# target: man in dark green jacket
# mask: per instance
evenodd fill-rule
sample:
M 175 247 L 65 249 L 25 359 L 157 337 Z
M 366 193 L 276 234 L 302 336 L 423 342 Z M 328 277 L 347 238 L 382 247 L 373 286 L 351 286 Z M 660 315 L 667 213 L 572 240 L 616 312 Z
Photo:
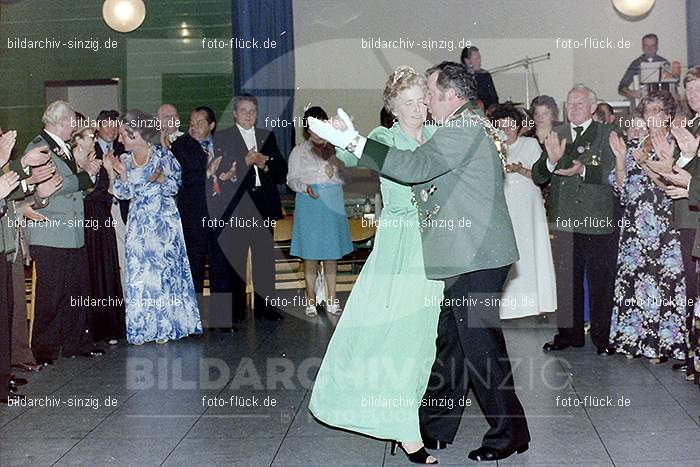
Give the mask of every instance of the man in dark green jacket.
M 458 401 L 466 395 L 471 382 L 491 429 L 483 437 L 481 447 L 470 452 L 469 457 L 474 460 L 498 460 L 528 449 L 530 437 L 524 410 L 515 392 L 510 362 L 498 316 L 499 302 L 503 284 L 511 266 L 519 258 L 503 189 L 503 154 L 498 131 L 469 102 L 475 95 L 475 83 L 473 75 L 466 66 L 449 61 L 427 70 L 428 90 L 425 101 L 434 119 L 441 124 L 429 141 L 413 151 L 402 151 L 360 136 L 345 113 L 338 109 L 343 121 L 337 130 L 330 124 L 309 117 L 310 130 L 328 141 L 355 154 L 362 165 L 401 182 L 413 184 L 419 216 L 426 274 L 428 278 L 445 280 L 445 297 L 438 324 L 437 357 L 419 413 L 425 447 L 438 448 L 443 442 L 452 443 L 457 431 L 463 409 Z M 436 402 L 449 400 L 449 408 Z
M 608 346 L 613 302 L 617 247 L 616 222 L 614 212 L 615 197 L 608 178 L 615 165 L 615 158 L 607 140 L 614 127 L 591 120 L 597 105 L 597 98 L 593 90 L 578 84 L 567 95 L 567 116 L 569 123 L 557 126 L 545 141 L 545 150 L 532 169 L 532 177 L 535 184 L 542 186 L 550 183 L 551 189 L 548 206 L 549 229 L 553 234 L 552 246 L 556 272 L 558 309 L 557 316 L 558 333 L 551 342 L 547 342 L 543 347 L 544 351 L 561 350 L 572 346 L 579 347 L 584 346 L 584 274 L 588 277 L 589 289 L 591 338 L 599 354 L 611 354 L 615 351 Z
M 696 115 L 685 125 L 673 125 L 671 131 L 677 143 L 678 153 L 675 159 L 676 168 L 674 173 L 670 172 L 670 166 L 658 171 L 666 180 L 675 185 L 668 188 L 667 192 L 674 200 L 674 225 L 681 233 L 681 241 L 686 277 L 687 298 L 692 301 L 687 308 L 687 325 L 691 347 L 685 365 L 674 365 L 675 369 L 685 368 L 689 379 L 693 379 L 696 384 L 700 384 L 700 374 L 694 367 L 700 338 L 696 322 L 693 306 L 697 299 L 698 281 L 695 265 L 700 253 L 700 233 L 698 229 L 698 212 L 700 208 L 700 162 L 698 158 L 700 143 L 700 65 L 687 70 L 684 82 L 689 106 Z M 690 239 L 694 232 L 694 240 Z

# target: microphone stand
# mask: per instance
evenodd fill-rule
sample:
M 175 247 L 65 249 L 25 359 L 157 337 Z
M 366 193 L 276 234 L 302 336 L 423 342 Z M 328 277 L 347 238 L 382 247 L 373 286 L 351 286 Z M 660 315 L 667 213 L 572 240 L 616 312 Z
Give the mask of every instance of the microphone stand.
M 541 61 L 550 60 L 550 52 L 533 57 L 526 56 L 521 59 L 511 63 L 487 70 L 492 74 L 517 68 L 522 67 L 526 70 L 525 77 L 525 88 L 526 100 L 525 105 L 528 106 L 530 102 L 529 83 L 530 74 L 531 75 L 538 96 L 540 92 L 536 78 L 533 72 L 533 64 Z

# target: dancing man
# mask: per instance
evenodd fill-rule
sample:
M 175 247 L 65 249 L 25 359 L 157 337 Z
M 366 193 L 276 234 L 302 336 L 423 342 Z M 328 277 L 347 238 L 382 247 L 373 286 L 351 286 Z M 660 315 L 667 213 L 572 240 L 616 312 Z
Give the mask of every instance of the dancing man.
M 435 449 L 454 440 L 463 410 L 460 400 L 466 396 L 470 380 L 490 426 L 483 439 L 481 447 L 470 452 L 468 457 L 478 461 L 497 460 L 527 450 L 530 438 L 524 411 L 516 395 L 506 345 L 499 323 L 499 298 L 510 267 L 519 258 L 503 190 L 503 166 L 505 159 L 500 132 L 469 102 L 475 98 L 475 78 L 466 66 L 451 62 L 444 62 L 427 70 L 428 86 L 425 103 L 440 126 L 430 140 L 412 151 L 400 150 L 363 137 L 355 130 L 349 117 L 340 108 L 331 123 L 309 118 L 310 130 L 338 147 L 346 149 L 359 158 L 360 165 L 404 183 L 412 184 L 419 216 L 426 274 L 429 279 L 439 279 L 445 281 L 445 294 L 438 325 L 437 354 L 420 413 L 422 435 L 426 447 Z

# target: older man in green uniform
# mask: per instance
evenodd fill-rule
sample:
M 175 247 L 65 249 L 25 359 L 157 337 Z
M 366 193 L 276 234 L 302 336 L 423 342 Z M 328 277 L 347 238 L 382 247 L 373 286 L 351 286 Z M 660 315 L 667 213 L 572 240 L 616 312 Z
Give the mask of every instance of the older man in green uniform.
M 549 225 L 553 235 L 552 246 L 556 272 L 558 309 L 557 316 L 558 332 L 554 339 L 543 346 L 544 351 L 556 351 L 571 347 L 581 347 L 585 344 L 584 321 L 584 275 L 588 278 L 591 328 L 591 338 L 599 354 L 612 354 L 615 350 L 609 347 L 609 337 L 614 295 L 614 286 L 617 251 L 617 223 L 614 212 L 615 197 L 608 178 L 615 165 L 615 158 L 609 145 L 609 134 L 615 130 L 612 126 L 593 121 L 592 117 L 597 107 L 597 97 L 591 89 L 582 85 L 576 85 L 569 92 L 567 98 L 567 123 L 557 126 L 545 140 L 545 150 L 532 169 L 532 179 L 539 186 L 551 184 L 548 212 Z
M 412 183 L 419 214 L 426 275 L 430 278 L 445 280 L 445 296 L 438 324 L 437 357 L 420 412 L 421 429 L 426 447 L 435 449 L 454 440 L 463 409 L 458 401 L 467 394 L 470 381 L 490 426 L 482 441 L 482 446 L 469 453 L 470 458 L 478 461 L 503 459 L 515 453 L 527 450 L 530 437 L 523 408 L 515 393 L 510 363 L 498 316 L 498 307 L 503 284 L 511 266 L 519 258 L 503 190 L 503 170 L 504 156 L 498 132 L 469 101 L 476 96 L 474 75 L 462 64 L 444 62 L 427 71 L 428 89 L 425 102 L 434 118 L 442 124 L 429 141 L 414 151 L 402 151 L 360 136 L 346 115 L 339 109 L 342 121 L 334 125 L 309 118 L 311 130 L 336 146 L 347 149 L 360 158 L 360 164 L 401 182 Z M 450 399 L 453 404 L 435 403 Z

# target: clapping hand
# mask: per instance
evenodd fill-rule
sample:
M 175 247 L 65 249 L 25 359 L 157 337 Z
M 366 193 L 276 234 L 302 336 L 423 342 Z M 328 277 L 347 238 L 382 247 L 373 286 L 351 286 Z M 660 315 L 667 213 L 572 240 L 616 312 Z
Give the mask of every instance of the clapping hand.
M 674 121 L 671 126 L 670 130 L 675 139 L 676 140 L 681 151 L 686 157 L 692 158 L 697 154 L 698 148 L 700 145 L 700 134 L 696 137 L 692 135 L 688 129 L 685 126 Z
M 0 176 L 0 199 L 2 199 L 9 195 L 19 184 L 19 176 L 15 171 L 10 171 Z
M 51 177 L 55 172 L 56 168 L 53 161 L 49 161 L 49 162 L 45 164 L 31 169 L 31 175 L 27 178 L 26 182 L 29 184 L 38 184 L 43 182 Z
M 524 168 L 521 162 L 517 162 L 515 163 L 507 164 L 505 168 L 507 172 L 512 173 L 518 173 L 522 175 L 525 169 Z
M 44 199 L 48 198 L 59 190 L 62 186 L 64 180 L 62 176 L 58 174 L 54 174 L 51 178 L 37 185 L 36 192 L 37 196 Z
M 663 177 L 677 187 L 687 189 L 689 185 L 692 178 L 691 174 L 687 171 L 677 166 L 672 167 L 672 172 L 664 174 L 663 173 Z
M 97 175 L 102 165 L 102 162 L 96 159 L 96 155 L 94 151 L 88 155 L 86 160 L 80 165 L 83 170 L 93 177 Z
M 214 176 L 218 170 L 218 169 L 223 158 L 223 156 L 217 156 L 208 166 L 206 172 L 207 178 Z
M 557 164 L 564 154 L 567 140 L 564 138 L 560 141 L 558 136 L 556 132 L 552 131 L 545 139 L 545 147 L 547 151 L 549 161 L 553 164 Z
M 676 146 L 674 141 L 669 142 L 664 135 L 654 131 L 650 136 L 655 152 L 658 158 L 656 161 L 649 159 L 646 160 L 646 164 L 650 169 L 659 174 L 671 173 L 674 163 L 674 154 Z
M 687 188 L 683 188 L 675 186 L 667 186 L 664 190 L 669 197 L 673 199 L 680 199 L 688 197 L 688 192 Z
M 23 155 L 21 159 L 21 163 L 23 167 L 32 166 L 30 167 L 40 166 L 46 163 L 50 159 L 49 148 L 45 145 L 41 145 L 33 148 Z
M 234 180 L 235 180 L 236 175 L 237 163 L 238 162 L 234 161 L 231 166 L 231 167 L 228 171 L 224 172 L 220 175 L 219 174 L 219 179 L 223 181 Z
M 617 160 L 624 161 L 627 151 L 627 147 L 622 137 L 612 130 L 609 135 L 609 143 L 610 147 L 614 154 Z
M 160 167 L 157 167 L 153 174 L 149 177 L 149 180 L 153 182 L 160 183 L 162 184 L 165 180 L 165 176 Z
M 12 130 L 4 133 L 0 137 L 0 167 L 4 165 L 10 160 L 11 152 L 16 142 L 17 131 Z
M 20 204 L 19 210 L 22 216 L 32 221 L 39 222 L 48 220 L 48 218 L 42 214 L 38 212 L 32 207 L 32 203 L 28 202 Z
M 112 149 L 103 156 L 103 165 L 108 173 L 112 171 L 113 167 L 112 162 L 114 153 Z
M 308 122 L 309 130 L 338 148 L 345 149 L 360 133 L 354 128 L 352 120 L 342 108 L 337 109 L 337 116 L 332 118 L 328 122 L 317 119 L 313 117 L 308 117 Z
M 119 156 L 115 156 L 114 154 L 107 153 L 104 158 L 110 159 L 108 163 L 117 174 L 119 174 L 121 179 L 124 180 L 126 179 L 127 171 L 126 167 Z
M 577 160 L 572 160 L 572 167 L 565 169 L 558 169 L 554 171 L 554 174 L 562 176 L 566 176 L 568 177 L 578 175 L 583 175 L 584 166 L 581 162 Z

